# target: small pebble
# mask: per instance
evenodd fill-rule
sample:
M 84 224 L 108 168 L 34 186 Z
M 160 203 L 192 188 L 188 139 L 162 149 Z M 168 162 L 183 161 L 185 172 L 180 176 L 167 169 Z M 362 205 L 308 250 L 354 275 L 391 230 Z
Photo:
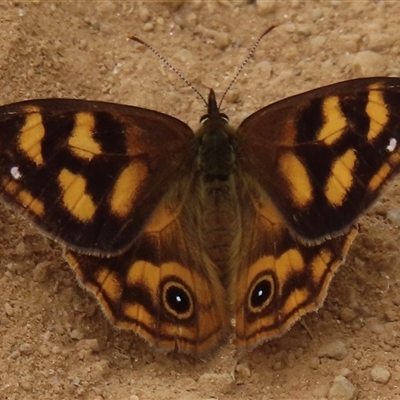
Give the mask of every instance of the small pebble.
M 353 71 L 357 74 L 363 76 L 383 75 L 386 71 L 386 63 L 385 58 L 381 55 L 377 53 L 370 51 L 364 51 L 357 53 L 353 61 Z
M 317 357 L 313 357 L 310 361 L 310 368 L 316 370 L 319 368 L 320 364 L 320 359 Z
M 343 322 L 347 323 L 352 321 L 353 320 L 357 317 L 357 315 L 353 309 L 348 307 L 343 307 L 340 311 L 340 318 Z
M 98 352 L 99 350 L 99 344 L 97 339 L 83 339 L 85 340 L 81 340 L 76 344 L 76 348 L 79 352 L 79 350 L 87 350 L 91 352 Z
M 73 339 L 79 340 L 83 339 L 84 335 L 79 331 L 75 329 L 70 332 L 70 337 Z
M 388 382 L 391 376 L 391 375 L 390 371 L 385 368 L 381 367 L 373 367 L 371 370 L 371 379 L 375 382 L 385 384 Z
M 356 399 L 357 395 L 357 390 L 353 384 L 345 377 L 340 375 L 335 377 L 334 381 L 329 391 L 328 396 L 328 400 L 352 400 Z
M 34 350 L 34 346 L 28 343 L 24 343 L 19 346 L 19 352 L 20 350 L 21 354 L 28 355 L 32 354 Z
M 38 347 L 38 350 L 42 357 L 47 357 L 51 354 L 50 353 L 46 346 L 44 345 L 42 345 Z
M 342 360 L 346 357 L 347 353 L 347 350 L 345 345 L 342 341 L 338 340 L 335 341 L 327 344 L 320 347 L 318 351 L 318 357 L 325 357 L 334 359 L 338 360 Z
M 339 373 L 340 377 L 341 376 L 347 377 L 351 375 L 351 370 L 348 368 L 342 368 Z
M 26 391 L 31 391 L 32 387 L 32 386 L 28 380 L 26 378 L 22 377 L 19 381 L 20 386 Z
M 393 43 L 396 39 L 391 35 L 375 31 L 375 32 L 370 33 L 368 36 L 368 48 L 373 51 L 378 52 L 385 51 L 386 49 L 391 47 Z
M 250 377 L 251 375 L 251 371 L 248 363 L 247 362 L 243 362 L 236 365 L 235 370 L 236 381 L 238 380 L 243 381 Z
M 272 0 L 274 1 L 258 1 L 257 4 L 257 8 L 258 14 L 262 16 L 266 16 L 273 13 L 277 10 L 278 1 L 276 0 Z
M 229 34 L 225 32 L 221 32 L 215 31 L 213 37 L 214 35 L 214 43 L 216 47 L 222 50 L 223 50 L 228 47 L 228 46 L 230 43 L 230 36 Z
M 7 316 L 12 316 L 14 314 L 14 310 L 12 306 L 8 303 L 6 302 L 4 305 L 5 312 Z
M 400 208 L 392 208 L 387 212 L 386 217 L 390 224 L 396 227 L 400 226 Z
M 147 22 L 150 20 L 151 16 L 149 9 L 145 6 L 144 7 L 143 5 L 139 7 L 138 12 L 139 16 L 142 21 L 143 22 Z
M 220 387 L 233 383 L 233 378 L 230 374 L 226 373 L 216 374 L 218 373 L 203 373 L 199 378 L 198 382 L 202 385 L 208 385 L 212 384 L 217 386 Z
M 26 251 L 26 247 L 24 242 L 19 242 L 16 247 L 15 250 L 15 254 L 20 255 L 25 253 Z
M 396 311 L 392 310 L 388 310 L 384 312 L 385 319 L 390 322 L 394 322 L 398 320 L 399 318 L 399 316 Z
M 33 279 L 35 282 L 42 283 L 47 281 L 49 276 L 49 268 L 53 263 L 48 261 L 44 261 L 37 264 L 33 271 Z

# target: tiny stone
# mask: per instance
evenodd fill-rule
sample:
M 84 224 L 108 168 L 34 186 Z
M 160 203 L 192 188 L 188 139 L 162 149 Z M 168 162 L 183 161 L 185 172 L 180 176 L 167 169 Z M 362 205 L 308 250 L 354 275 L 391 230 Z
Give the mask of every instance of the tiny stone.
M 277 0 L 273 0 L 275 1 L 258 1 L 257 4 L 257 10 L 260 16 L 266 16 L 273 13 L 277 8 Z
M 22 388 L 26 391 L 30 391 L 32 387 L 30 383 L 26 378 L 22 377 L 19 381 L 20 384 Z
M 356 53 L 359 47 L 359 44 L 362 39 L 361 35 L 357 33 L 349 33 L 347 34 L 342 34 L 337 38 L 338 42 L 340 42 L 340 45 L 342 52 L 347 52 L 352 54 Z
M 359 360 L 361 360 L 363 356 L 362 352 L 358 351 L 356 351 L 353 355 L 354 359 Z
M 42 283 L 46 281 L 47 281 L 49 274 L 49 266 L 52 265 L 52 262 L 46 261 L 37 264 L 33 271 L 33 279 L 35 282 Z
M 327 39 L 325 36 L 318 36 L 310 38 L 310 42 L 309 40 L 310 45 L 314 51 L 322 48 L 324 45 Z
M 21 265 L 16 263 L 8 263 L 6 266 L 7 270 L 14 274 L 18 274 L 22 269 Z
M 38 350 L 42 357 L 47 357 L 51 354 L 50 353 L 46 346 L 44 345 L 42 345 L 38 347 Z
M 386 217 L 390 224 L 396 227 L 400 226 L 400 208 L 391 208 L 387 213 Z
M 244 362 L 243 363 L 237 364 L 235 368 L 236 375 L 236 379 L 243 380 L 246 378 L 249 378 L 251 375 L 251 371 L 248 363 Z
M 109 373 L 110 369 L 109 368 L 109 364 L 107 360 L 103 359 L 99 361 L 91 365 L 90 377 L 96 381 L 98 381 Z
M 73 339 L 79 340 L 83 339 L 84 335 L 79 331 L 75 329 L 70 332 L 70 337 Z
M 28 355 L 33 353 L 34 348 L 31 344 L 27 343 L 24 343 L 19 346 L 19 352 L 20 350 L 21 354 Z
M 386 310 L 384 314 L 386 320 L 390 322 L 394 322 L 398 320 L 399 319 L 399 315 L 393 310 Z
M 310 19 L 314 22 L 318 21 L 321 17 L 322 17 L 323 13 L 322 9 L 319 7 L 315 7 L 315 8 L 311 10 L 310 15 Z
M 339 375 L 346 377 L 349 377 L 347 376 L 351 375 L 351 370 L 348 368 L 342 368 L 339 373 Z
M 16 359 L 20 357 L 21 355 L 20 351 L 16 350 L 17 351 L 13 351 L 10 355 L 9 358 L 12 359 Z
M 51 350 L 53 354 L 58 354 L 60 353 L 60 349 L 59 347 L 55 345 L 56 346 L 53 346 Z
M 365 261 L 358 257 L 355 257 L 354 259 L 354 263 L 357 268 L 364 268 L 364 267 L 366 263 Z
M 21 242 L 18 243 L 15 249 L 15 254 L 20 255 L 25 253 L 26 252 L 26 248 L 25 243 L 21 241 Z
M 233 378 L 230 374 L 226 373 L 220 373 L 222 374 L 214 373 L 204 373 L 199 377 L 198 382 L 202 385 L 208 385 L 212 384 L 216 385 L 220 387 L 233 383 Z
M 398 297 L 394 297 L 392 300 L 393 304 L 397 306 L 400 306 L 400 296 L 396 296 Z
M 386 73 L 386 65 L 385 58 L 381 55 L 377 53 L 370 51 L 363 51 L 358 53 L 357 53 L 353 61 L 353 70 L 356 74 L 364 76 L 368 76 L 379 75 Z
M 4 305 L 5 312 L 7 316 L 12 316 L 14 312 L 14 310 L 12 306 L 8 303 L 6 302 Z
M 378 323 L 375 323 L 370 326 L 370 328 L 371 332 L 377 334 L 381 334 L 385 332 L 385 328 L 382 324 Z
M 220 49 L 223 50 L 228 47 L 229 43 L 230 43 L 229 34 L 225 32 L 217 32 L 217 31 L 213 33 L 214 41 L 215 46 Z
M 303 357 L 304 352 L 304 348 L 302 347 L 297 347 L 295 351 L 295 355 L 296 359 L 299 359 L 302 355 Z
M 297 29 L 297 33 L 302 35 L 305 36 L 310 36 L 312 32 L 310 24 L 298 24 L 296 28 Z
M 342 341 L 338 340 L 335 341 L 330 343 L 322 346 L 321 347 L 318 352 L 318 357 L 325 357 L 334 359 L 338 360 L 342 360 L 346 357 L 347 353 L 347 350 L 345 345 Z
M 343 376 L 336 376 L 328 394 L 328 400 L 352 400 L 356 399 L 357 395 L 357 390 L 354 386 L 348 379 Z
M 147 32 L 155 30 L 154 29 L 154 24 L 152 22 L 148 22 L 143 26 L 143 30 Z
M 371 379 L 375 382 L 385 384 L 388 382 L 391 376 L 391 375 L 390 371 L 385 368 L 381 367 L 373 367 L 371 371 Z
M 78 386 L 80 383 L 80 378 L 78 377 L 73 377 L 72 379 L 72 383 L 76 386 Z
M 268 60 L 264 60 L 262 61 L 257 63 L 254 67 L 255 72 L 263 75 L 266 79 L 270 77 L 272 73 L 272 66 L 271 62 L 267 61 Z
M 273 366 L 273 368 L 272 366 L 273 370 L 278 371 L 283 369 L 283 363 L 281 361 L 277 361 Z
M 79 340 L 79 341 L 76 345 L 76 349 L 79 350 L 87 350 L 91 352 L 98 352 L 99 350 L 99 344 L 97 339 L 82 339 L 84 340 Z
M 353 309 L 348 307 L 343 307 L 340 311 L 340 319 L 344 322 L 346 323 L 350 322 L 355 319 L 357 315 Z
M 320 359 L 317 357 L 313 357 L 310 361 L 310 368 L 314 370 L 317 370 L 319 368 L 320 364 Z
M 151 15 L 148 8 L 144 6 L 140 6 L 138 12 L 139 10 L 139 16 L 143 23 L 144 22 L 148 22 L 150 20 L 151 16 Z
M 187 22 L 191 25 L 196 25 L 197 23 L 197 15 L 193 12 L 191 13 L 189 13 L 186 18 Z
M 395 40 L 395 39 L 396 38 L 391 35 L 378 32 L 373 32 L 368 36 L 369 41 L 368 45 L 369 49 L 376 52 L 380 52 L 385 50 L 391 46 Z

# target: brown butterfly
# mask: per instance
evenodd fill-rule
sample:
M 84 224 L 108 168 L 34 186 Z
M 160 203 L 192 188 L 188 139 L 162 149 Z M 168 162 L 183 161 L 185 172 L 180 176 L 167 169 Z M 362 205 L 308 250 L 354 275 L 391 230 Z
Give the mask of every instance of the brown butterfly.
M 97 297 L 105 313 L 116 326 L 132 330 L 156 347 L 198 355 L 207 352 L 223 340 L 230 330 L 232 316 L 238 349 L 249 349 L 283 333 L 304 314 L 321 306 L 333 275 L 342 262 L 357 231 L 357 221 L 380 194 L 383 186 L 400 169 L 400 78 L 367 78 L 348 81 L 324 87 L 283 100 L 261 109 L 244 120 L 237 130 L 232 128 L 217 106 L 214 91 L 210 90 L 207 115 L 201 119 L 201 127 L 195 133 L 184 123 L 170 116 L 147 109 L 100 102 L 54 99 L 25 101 L 0 107 L 0 188 L 3 199 L 21 211 L 45 234 L 65 246 L 65 257 L 83 285 Z

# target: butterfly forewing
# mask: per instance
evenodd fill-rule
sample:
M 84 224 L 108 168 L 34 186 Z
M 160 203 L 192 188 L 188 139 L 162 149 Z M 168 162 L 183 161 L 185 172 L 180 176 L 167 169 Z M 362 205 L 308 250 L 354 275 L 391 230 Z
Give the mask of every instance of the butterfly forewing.
M 170 116 L 144 109 L 107 103 L 72 100 L 50 99 L 24 102 L 2 107 L 0 111 L 0 182 L 1 192 L 6 201 L 24 211 L 47 234 L 74 249 L 88 253 L 107 255 L 120 252 L 129 247 L 169 188 L 172 182 L 180 177 L 182 172 L 190 174 L 193 169 L 194 156 L 193 133 L 186 124 Z
M 344 82 L 311 91 L 273 104 L 253 114 L 242 123 L 238 131 L 240 165 L 254 178 L 269 195 L 293 233 L 306 242 L 315 242 L 338 235 L 351 226 L 379 195 L 381 187 L 399 169 L 400 161 L 400 78 L 370 78 Z

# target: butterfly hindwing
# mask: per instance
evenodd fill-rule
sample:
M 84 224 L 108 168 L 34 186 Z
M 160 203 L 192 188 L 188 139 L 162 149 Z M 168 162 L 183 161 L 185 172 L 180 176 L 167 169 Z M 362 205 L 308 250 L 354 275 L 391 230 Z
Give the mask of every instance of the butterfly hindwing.
M 74 249 L 91 254 L 102 254 L 119 253 L 130 245 L 169 188 L 171 182 L 179 176 L 179 171 L 192 169 L 194 160 L 193 133 L 186 124 L 170 116 L 144 109 L 107 103 L 74 100 L 48 99 L 24 102 L 1 107 L 0 113 L 0 192 L 6 201 L 28 214 L 38 227 L 50 236 Z
M 197 192 L 190 190 L 193 183 L 189 176 L 175 184 L 160 203 L 142 232 L 136 239 L 129 250 L 120 255 L 105 258 L 82 254 L 67 250 L 66 259 L 75 271 L 81 283 L 96 295 L 105 313 L 116 326 L 134 331 L 150 343 L 159 348 L 193 354 L 203 354 L 218 344 L 226 334 L 229 324 L 224 291 L 216 270 L 206 251 L 205 244 L 199 229 L 201 225 L 199 209 L 202 198 L 193 195 Z
M 233 279 L 231 291 L 234 295 L 236 314 L 236 346 L 240 349 L 250 349 L 267 340 L 281 335 L 306 313 L 317 310 L 324 301 L 330 282 L 337 269 L 344 260 L 351 244 L 358 231 L 358 227 L 353 227 L 347 232 L 335 238 L 326 240 L 317 244 L 304 244 L 291 234 L 278 209 L 249 176 L 246 180 L 247 190 L 243 190 L 241 200 L 242 207 L 241 224 L 244 232 L 253 232 L 250 236 L 243 237 L 241 244 L 241 253 L 243 257 L 239 259 L 237 276 Z

